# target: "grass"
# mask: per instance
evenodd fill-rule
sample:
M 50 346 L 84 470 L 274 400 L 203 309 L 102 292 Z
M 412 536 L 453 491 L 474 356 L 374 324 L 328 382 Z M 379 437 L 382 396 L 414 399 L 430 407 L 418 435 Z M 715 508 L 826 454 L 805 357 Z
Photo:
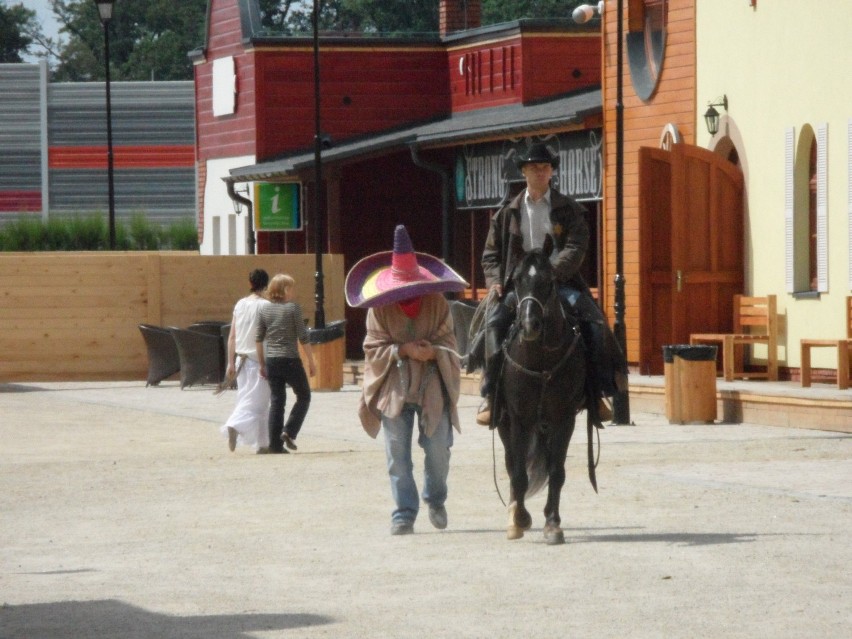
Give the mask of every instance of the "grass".
M 102 214 L 51 219 L 47 221 L 28 219 L 15 220 L 0 227 L 0 251 L 12 252 L 49 251 L 88 251 L 109 250 L 109 227 Z M 115 230 L 116 250 L 130 251 L 163 250 L 198 250 L 198 236 L 194 220 L 182 220 L 166 225 L 153 224 L 143 213 L 134 213 L 127 222 L 117 220 Z

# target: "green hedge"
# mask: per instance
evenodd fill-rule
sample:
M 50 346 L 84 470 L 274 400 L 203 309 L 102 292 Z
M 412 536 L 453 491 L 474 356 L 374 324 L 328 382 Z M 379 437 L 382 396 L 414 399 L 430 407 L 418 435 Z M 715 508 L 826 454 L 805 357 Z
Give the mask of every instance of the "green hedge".
M 109 225 L 102 215 L 50 219 L 46 223 L 40 220 L 22 219 L 0 226 L 0 251 L 86 251 L 109 250 Z M 198 250 L 198 236 L 194 220 L 184 220 L 163 226 L 152 224 L 144 214 L 133 214 L 127 223 L 117 220 L 115 231 L 116 240 L 115 245 L 116 250 Z

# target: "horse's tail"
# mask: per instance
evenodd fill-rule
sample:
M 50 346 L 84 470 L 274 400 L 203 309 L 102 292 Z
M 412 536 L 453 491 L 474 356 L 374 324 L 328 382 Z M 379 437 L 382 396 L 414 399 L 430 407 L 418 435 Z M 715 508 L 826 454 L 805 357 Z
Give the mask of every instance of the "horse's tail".
M 534 495 L 544 487 L 549 481 L 549 476 L 547 463 L 548 453 L 545 441 L 547 439 L 536 432 L 531 437 L 527 458 L 527 466 L 528 484 L 527 495 Z

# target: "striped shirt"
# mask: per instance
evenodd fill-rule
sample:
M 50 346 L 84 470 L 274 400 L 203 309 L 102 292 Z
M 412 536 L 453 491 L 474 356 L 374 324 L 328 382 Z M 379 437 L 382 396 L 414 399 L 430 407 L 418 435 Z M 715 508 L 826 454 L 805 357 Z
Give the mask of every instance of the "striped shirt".
M 256 342 L 266 341 L 266 357 L 299 358 L 298 342 L 308 343 L 308 331 L 304 321 L 301 307 L 296 301 L 283 303 L 273 302 L 260 308 L 258 316 L 258 323 L 256 335 Z

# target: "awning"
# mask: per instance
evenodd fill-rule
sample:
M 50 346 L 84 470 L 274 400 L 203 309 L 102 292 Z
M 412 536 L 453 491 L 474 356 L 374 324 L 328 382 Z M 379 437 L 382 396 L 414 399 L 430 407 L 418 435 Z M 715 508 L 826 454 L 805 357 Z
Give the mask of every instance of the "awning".
M 443 119 L 400 129 L 343 141 L 322 152 L 323 164 L 344 161 L 396 151 L 412 146 L 435 147 L 462 144 L 495 137 L 516 137 L 542 130 L 549 130 L 582 123 L 587 117 L 602 113 L 601 89 L 595 88 L 590 90 L 528 105 L 515 105 L 462 112 Z M 232 169 L 226 181 L 236 182 L 282 180 L 311 168 L 314 163 L 314 150 L 310 149 L 253 165 Z

